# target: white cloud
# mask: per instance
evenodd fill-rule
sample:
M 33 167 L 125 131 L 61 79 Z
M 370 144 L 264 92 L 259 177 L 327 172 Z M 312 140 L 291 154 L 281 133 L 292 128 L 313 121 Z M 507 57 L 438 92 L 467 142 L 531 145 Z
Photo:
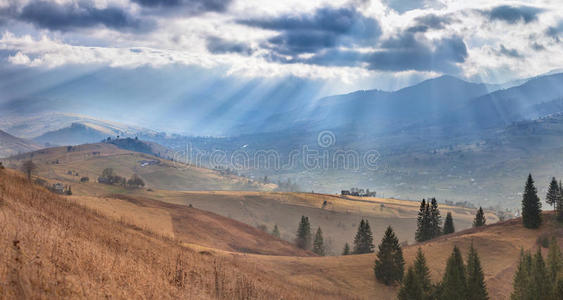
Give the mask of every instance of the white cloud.
M 236 20 L 242 18 L 274 17 L 278 15 L 312 13 L 318 8 L 328 6 L 336 7 L 353 5 L 365 15 L 376 18 L 382 27 L 382 39 L 392 37 L 412 26 L 417 18 L 431 13 L 440 16 L 449 15 L 454 21 L 444 28 L 417 33 L 430 41 L 453 35 L 462 37 L 467 46 L 468 56 L 465 62 L 459 64 L 462 74 L 470 78 L 480 77 L 488 80 L 505 81 L 521 77 L 537 75 L 563 66 L 563 42 L 558 42 L 544 34 L 547 27 L 557 24 L 563 15 L 563 8 L 558 1 L 541 0 L 535 1 L 488 1 L 483 0 L 467 1 L 443 0 L 437 5 L 430 5 L 401 13 L 387 7 L 383 1 L 340 0 L 336 1 L 322 0 L 308 1 L 294 0 L 267 2 L 256 0 L 235 0 L 224 13 L 207 13 L 192 17 L 150 15 L 143 12 L 138 4 L 133 4 L 128 0 L 92 0 L 97 8 L 120 7 L 135 17 L 150 18 L 158 22 L 155 30 L 144 32 L 123 32 L 103 27 L 81 28 L 74 31 L 60 32 L 31 27 L 23 22 L 12 22 L 0 39 L 0 49 L 9 51 L 10 55 L 2 59 L 9 63 L 34 67 L 52 68 L 68 64 L 95 64 L 131 68 L 146 65 L 157 67 L 170 64 L 182 64 L 224 69 L 227 74 L 248 77 L 296 76 L 341 81 L 343 86 L 367 86 L 371 80 L 385 78 L 379 82 L 372 82 L 372 86 L 391 89 L 397 87 L 388 79 L 396 79 L 400 82 L 409 82 L 408 78 L 422 78 L 438 74 L 410 71 L 397 73 L 366 70 L 358 67 L 331 67 L 302 64 L 282 64 L 266 60 L 269 49 L 261 49 L 260 45 L 277 32 L 237 24 Z M 537 21 L 524 24 L 508 24 L 500 22 L 491 22 L 478 11 L 500 5 L 525 5 L 538 7 L 544 10 Z M 206 39 L 211 36 L 248 44 L 256 51 L 250 56 L 234 54 L 212 54 L 206 48 Z M 499 55 L 500 45 L 518 52 L 522 57 Z M 13 1 L 0 0 L 0 9 Z M 57 0 L 56 2 L 77 2 L 73 0 Z M 19 1 L 18 7 L 22 7 L 26 2 Z

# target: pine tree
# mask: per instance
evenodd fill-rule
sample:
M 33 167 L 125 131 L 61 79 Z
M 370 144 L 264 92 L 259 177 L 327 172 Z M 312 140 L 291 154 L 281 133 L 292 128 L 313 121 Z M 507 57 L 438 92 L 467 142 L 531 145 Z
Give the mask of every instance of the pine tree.
M 417 218 L 417 229 L 415 235 L 415 237 L 416 241 L 421 242 L 427 240 L 426 233 L 425 235 L 426 225 L 428 221 L 427 218 L 427 207 L 425 199 L 424 198 L 421 202 Z
M 559 275 L 563 269 L 563 259 L 556 238 L 552 236 L 552 240 L 550 242 L 547 260 L 548 276 L 550 281 L 551 281 L 553 286 L 557 286 L 557 280 Z
M 313 252 L 317 254 L 317 255 L 324 256 L 325 254 L 325 250 L 323 238 L 322 233 L 322 231 L 320 227 L 319 226 L 316 232 L 314 241 L 313 246 Z
M 302 249 L 309 250 L 311 247 L 311 229 L 308 217 L 302 216 L 301 221 L 299 225 L 297 233 L 296 242 L 297 247 L 301 248 Z
M 469 251 L 467 265 L 467 280 L 468 300 L 488 300 L 488 295 L 486 287 L 484 280 L 484 275 L 483 271 L 481 267 L 480 260 L 472 242 Z
M 276 223 L 272 232 L 272 235 L 277 238 L 280 238 L 280 233 L 277 225 Z
M 401 247 L 397 238 L 390 225 L 386 231 L 379 246 L 374 268 L 375 277 L 381 282 L 387 285 L 390 285 L 396 282 L 400 282 L 402 280 L 404 273 L 404 260 Z
M 479 207 L 478 211 L 477 212 L 473 223 L 473 227 L 480 227 L 485 225 L 486 221 L 482 207 Z
M 531 267 L 532 261 L 530 253 L 526 252 L 522 248 L 519 262 L 513 281 L 513 291 L 511 295 L 511 300 L 518 300 L 531 299 L 530 295 L 530 291 L 529 287 L 531 278 Z
M 541 224 L 541 203 L 539 198 L 537 195 L 537 191 L 534 184 L 531 174 L 528 177 L 525 187 L 522 203 L 522 217 L 523 223 L 526 228 L 538 228 Z
M 352 254 L 350 252 L 350 247 L 348 243 L 345 243 L 344 249 L 343 250 L 342 255 L 348 255 Z
M 421 248 L 418 248 L 417 253 L 414 264 L 414 269 L 416 277 L 422 288 L 425 294 L 425 295 L 429 295 L 432 287 L 430 275 L 430 271 L 426 263 L 426 260 Z
M 437 202 L 435 198 L 433 198 L 428 202 L 424 199 L 422 199 L 417 218 L 417 230 L 415 236 L 416 241 L 420 242 L 432 239 L 441 235 L 442 234 L 441 223 L 441 218 Z
M 559 221 L 563 221 L 563 186 L 561 181 L 559 181 L 559 193 L 557 202 L 556 207 L 556 212 L 557 218 Z
M 455 229 L 451 212 L 448 212 L 445 219 L 443 233 L 446 234 L 454 233 L 455 231 Z
M 465 274 L 465 269 L 461 253 L 458 247 L 455 245 L 453 251 L 447 262 L 446 269 L 443 278 L 441 286 L 441 292 L 440 299 L 448 300 L 455 299 L 467 299 L 468 292 L 467 289 L 467 283 Z
M 354 247 L 353 254 L 359 254 L 370 253 L 374 252 L 373 236 L 370 228 L 368 220 L 362 219 L 358 228 L 357 234 L 354 239 Z
M 556 177 L 553 177 L 550 183 L 546 197 L 546 202 L 550 205 L 552 205 L 556 210 L 556 204 L 557 206 L 560 194 L 559 184 L 555 178 Z
M 435 198 L 431 198 L 430 211 L 430 224 L 429 233 L 430 239 L 440 236 L 442 232 L 441 227 L 441 219 L 440 212 L 438 206 L 438 204 Z
M 549 299 L 552 294 L 552 286 L 551 282 L 548 277 L 547 269 L 541 253 L 541 247 L 538 247 L 537 251 L 533 258 L 532 265 L 531 277 L 532 281 L 529 287 L 532 294 L 535 295 L 536 299 Z
M 426 299 L 422 286 L 418 280 L 413 267 L 409 267 L 404 279 L 403 280 L 398 295 L 398 300 L 422 300 Z

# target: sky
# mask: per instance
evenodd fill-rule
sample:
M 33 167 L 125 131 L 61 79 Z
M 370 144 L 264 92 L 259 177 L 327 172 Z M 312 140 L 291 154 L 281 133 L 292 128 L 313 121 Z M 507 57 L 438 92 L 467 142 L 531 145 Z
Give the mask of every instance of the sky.
M 153 101 L 167 102 L 165 107 L 140 110 L 127 120 L 141 119 L 153 124 L 186 103 L 206 108 L 208 113 L 216 111 L 234 111 L 229 101 L 246 106 L 247 114 L 256 106 L 268 104 L 277 107 L 283 100 L 279 95 L 314 101 L 320 97 L 363 89 L 395 90 L 431 78 L 447 74 L 475 82 L 500 83 L 535 76 L 563 68 L 563 6 L 561 0 L 513 1 L 483 0 L 464 1 L 442 0 L 290 0 L 278 1 L 236 0 L 0 0 L 0 80 L 0 102 L 40 95 L 85 99 L 74 103 L 79 111 L 103 117 L 123 117 L 123 110 L 108 111 L 106 107 L 96 109 L 84 104 L 104 100 L 128 102 L 137 96 L 145 106 Z M 204 97 L 208 103 L 184 100 Z M 184 123 L 175 126 L 181 130 Z
M 34 68 L 55 68 L 71 65 L 100 65 L 114 68 L 159 67 L 170 65 L 196 66 L 205 69 L 221 69 L 228 76 L 256 78 L 293 76 L 339 83 L 344 89 L 373 88 L 392 90 L 425 78 L 448 74 L 476 81 L 499 83 L 544 73 L 563 66 L 563 6 L 560 1 L 518 1 L 384 0 L 380 1 L 354 0 L 311 1 L 199 0 L 0 0 L 0 58 L 4 64 Z

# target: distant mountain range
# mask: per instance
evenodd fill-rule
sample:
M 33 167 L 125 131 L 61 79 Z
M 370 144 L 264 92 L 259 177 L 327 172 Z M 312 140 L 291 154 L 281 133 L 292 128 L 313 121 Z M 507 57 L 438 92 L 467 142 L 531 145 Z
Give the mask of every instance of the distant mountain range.
M 36 144 L 31 141 L 26 140 L 15 137 L 5 132 L 0 130 L 0 158 L 6 157 L 18 154 L 37 150 L 42 147 Z
M 134 137 L 166 146 L 153 152 L 183 151 L 189 145 L 198 150 L 210 152 L 220 150 L 228 154 L 243 150 L 249 153 L 262 150 L 275 150 L 283 157 L 304 145 L 317 147 L 317 134 L 325 129 L 331 131 L 336 138 L 331 150 L 350 149 L 361 151 L 376 149 L 381 156 L 379 168 L 375 171 L 355 170 L 304 170 L 302 164 L 291 170 L 242 170 L 246 175 L 258 178 L 268 175 L 272 179 L 292 179 L 303 187 L 317 191 L 332 192 L 352 186 L 363 186 L 403 198 L 418 198 L 422 193 L 443 198 L 491 204 L 504 202 L 517 203 L 516 191 L 529 171 L 538 175 L 541 182 L 556 174 L 561 165 L 559 153 L 563 151 L 563 119 L 560 115 L 563 111 L 563 73 L 555 73 L 512 83 L 506 89 L 481 83 L 472 83 L 450 76 L 443 76 L 392 92 L 376 90 L 359 91 L 312 100 L 297 107 L 291 98 L 287 107 L 280 108 L 281 98 L 276 98 L 276 105 L 252 106 L 239 116 L 236 107 L 245 103 L 219 105 L 221 113 L 198 116 L 202 133 L 218 124 L 227 129 L 225 136 L 197 137 L 165 133 L 141 127 L 69 113 L 37 112 L 33 114 L 4 113 L 0 119 L 0 128 L 16 136 L 32 139 L 40 145 L 73 145 L 98 142 L 108 137 Z

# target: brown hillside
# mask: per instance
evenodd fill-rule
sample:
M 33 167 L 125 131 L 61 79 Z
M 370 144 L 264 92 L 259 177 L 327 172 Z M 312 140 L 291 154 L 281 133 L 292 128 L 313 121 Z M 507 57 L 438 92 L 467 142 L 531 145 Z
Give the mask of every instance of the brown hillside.
M 538 230 L 524 229 L 519 218 L 490 225 L 477 229 L 468 229 L 427 242 L 408 246 L 403 249 L 407 264 L 411 264 L 417 250 L 420 246 L 427 258 L 433 280 L 437 281 L 441 280 L 447 259 L 455 245 L 459 246 L 465 256 L 468 247 L 472 241 L 481 258 L 491 299 L 508 299 L 512 286 L 512 278 L 521 248 L 532 249 L 536 246 L 536 240 L 540 235 L 563 237 L 562 227 L 552 221 L 552 214 L 546 212 L 544 225 Z M 289 281 L 291 285 L 301 288 L 312 288 L 329 291 L 333 293 L 345 291 L 361 299 L 394 299 L 398 287 L 386 287 L 376 282 L 373 273 L 375 254 L 328 257 L 303 257 L 256 255 L 241 255 L 218 251 L 218 255 L 230 256 L 234 254 L 247 264 L 256 265 L 258 269 Z M 298 211 L 313 216 L 313 224 L 318 224 L 312 208 L 307 208 L 307 198 L 315 204 L 321 195 L 274 193 L 236 192 L 188 192 L 185 199 L 198 207 L 204 204 L 204 200 L 211 202 L 225 197 L 222 203 L 227 207 L 229 199 L 240 206 L 241 201 L 249 212 L 266 211 L 258 209 L 259 205 L 269 206 L 272 217 L 288 213 L 287 207 L 293 207 Z M 400 206 L 389 212 L 395 215 L 377 219 L 382 224 L 374 228 L 376 233 L 383 226 L 383 222 L 396 225 L 399 219 L 410 220 L 409 204 L 415 213 L 417 204 L 399 200 L 387 199 L 386 205 L 389 209 L 394 204 Z M 348 201 L 337 197 L 327 196 L 321 199 L 333 199 L 335 207 L 348 205 L 348 202 L 341 203 L 337 201 Z M 330 237 L 332 233 L 328 228 L 329 219 L 322 226 L 326 237 Z M 370 210 L 355 202 L 349 205 L 359 205 L 358 209 L 367 214 Z M 326 211 L 335 220 L 341 220 L 336 212 Z M 155 196 L 172 194 L 157 190 Z M 280 196 L 277 202 L 272 202 L 265 199 Z M 464 213 L 462 209 L 454 214 L 461 217 Z M 445 210 L 459 210 L 461 209 L 444 207 Z M 381 237 L 376 235 L 375 242 L 379 243 Z M 385 199 L 371 199 L 370 201 L 386 201 Z M 257 201 L 248 201 L 247 196 Z M 363 203 L 369 208 L 372 203 Z
M 176 241 L 125 223 L 115 221 L 53 194 L 40 187 L 30 184 L 22 177 L 8 170 L 1 170 L 0 178 L 0 245 L 0 297 L 6 299 L 66 299 L 89 298 L 144 299 L 166 298 L 199 299 L 255 299 L 342 299 L 351 298 L 343 293 L 330 294 L 323 290 L 294 288 L 284 280 L 259 270 L 253 265 L 241 264 L 240 257 L 220 256 L 207 252 L 200 253 L 182 246 Z
M 304 251 L 285 241 L 275 238 L 270 234 L 248 225 L 213 213 L 190 207 L 157 201 L 142 197 L 134 197 L 123 195 L 112 195 L 104 198 L 92 197 L 72 196 L 68 198 L 78 203 L 97 210 L 103 213 L 155 231 L 165 235 L 173 237 L 178 241 L 228 251 L 259 254 L 297 256 L 312 256 L 310 252 Z
M 4 164 L 13 168 L 18 168 L 24 160 L 31 160 L 38 165 L 37 175 L 54 180 L 63 181 L 69 184 L 79 183 L 81 177 L 89 177 L 91 182 L 95 182 L 105 168 L 113 168 L 116 174 L 127 178 L 134 174 L 140 175 L 149 188 L 172 190 L 269 190 L 276 186 L 260 184 L 235 175 L 224 175 L 217 171 L 176 162 L 146 154 L 122 149 L 114 145 L 105 143 L 96 143 L 65 147 L 57 147 L 44 149 L 11 157 L 5 160 Z M 89 196 L 96 191 L 89 191 Z
M 521 223 L 521 219 L 514 219 L 476 229 L 470 229 L 417 245 L 408 246 L 403 249 L 407 266 L 413 263 L 418 247 L 421 247 L 426 257 L 431 273 L 432 280 L 436 282 L 442 279 L 447 260 L 455 244 L 462 250 L 464 260 L 467 260 L 467 250 L 472 241 L 479 254 L 484 272 L 490 299 L 509 299 L 512 291 L 512 282 L 521 249 L 536 249 L 538 236 L 557 237 L 560 245 L 563 245 L 563 226 L 555 222 L 552 213 L 544 214 L 545 223 L 537 231 L 524 228 Z M 269 256 L 250 256 L 246 257 L 249 263 L 257 263 L 265 269 L 275 273 L 279 277 L 285 278 L 296 286 L 311 286 L 315 287 L 328 286 L 336 290 L 345 290 L 362 299 L 395 299 L 398 287 L 388 287 L 377 282 L 374 276 L 373 269 L 375 254 L 332 257 L 310 258 L 277 257 Z M 544 249 L 544 258 L 548 250 Z
M 0 131 L 0 158 L 18 154 L 21 153 L 38 150 L 42 147 L 31 141 L 23 139 L 18 138 L 7 133 L 1 130 Z

